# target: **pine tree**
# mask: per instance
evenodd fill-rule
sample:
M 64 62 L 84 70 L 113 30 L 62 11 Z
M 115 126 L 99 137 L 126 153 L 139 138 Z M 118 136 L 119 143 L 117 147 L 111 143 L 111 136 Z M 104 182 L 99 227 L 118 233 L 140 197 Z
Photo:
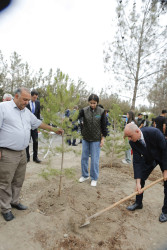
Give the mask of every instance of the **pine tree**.
M 62 183 L 63 171 L 64 153 L 68 151 L 69 151 L 69 146 L 67 149 L 67 145 L 65 143 L 66 139 L 67 141 L 67 136 L 72 133 L 71 130 L 71 123 L 67 117 L 65 117 L 65 112 L 68 108 L 71 109 L 76 105 L 78 104 L 79 100 L 79 96 L 74 94 L 75 89 L 73 83 L 71 83 L 68 87 L 68 83 L 60 81 L 60 79 L 62 80 L 66 78 L 66 77 L 60 70 L 58 75 L 55 79 L 54 87 L 52 86 L 48 86 L 47 89 L 47 94 L 45 98 L 41 98 L 41 104 L 43 107 L 42 115 L 44 119 L 44 122 L 48 124 L 52 124 L 57 127 L 61 128 L 64 130 L 64 134 L 62 136 L 62 141 L 61 146 L 58 146 L 51 150 L 62 153 L 61 167 L 60 176 L 59 190 L 58 194 L 60 197 Z M 71 117 L 74 122 L 77 118 L 78 114 L 76 111 L 73 117 Z
M 110 125 L 108 128 L 109 132 L 109 136 L 106 137 L 104 145 L 102 148 L 109 160 L 107 159 L 106 165 L 111 167 L 114 162 L 119 158 L 123 156 L 127 146 L 123 138 L 123 133 L 124 123 L 122 119 L 122 114 L 119 105 L 115 104 L 114 103 L 112 109 L 109 110 L 109 114 L 108 118 Z

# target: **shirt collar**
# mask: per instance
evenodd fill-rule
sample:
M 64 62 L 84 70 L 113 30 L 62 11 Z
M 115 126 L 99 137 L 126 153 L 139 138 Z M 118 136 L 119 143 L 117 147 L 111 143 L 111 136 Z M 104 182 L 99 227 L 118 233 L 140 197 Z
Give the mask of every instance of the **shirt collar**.
M 25 110 L 25 108 L 22 110 L 19 109 L 13 99 L 12 98 L 11 103 L 13 107 L 13 108 L 17 108 L 19 111 L 24 112 Z
M 139 140 L 144 140 L 144 137 L 142 131 L 141 132 L 141 136 Z
M 13 101 L 15 100 L 11 100 L 11 101 L 13 108 L 18 108 L 15 102 Z

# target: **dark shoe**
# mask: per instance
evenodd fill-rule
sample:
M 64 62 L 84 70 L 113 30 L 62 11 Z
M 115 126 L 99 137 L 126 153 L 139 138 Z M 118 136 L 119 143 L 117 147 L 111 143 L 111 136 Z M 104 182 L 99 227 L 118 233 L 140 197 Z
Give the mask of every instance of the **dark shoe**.
M 72 146 L 78 146 L 76 144 L 72 144 Z
M 20 203 L 18 204 L 11 204 L 11 207 L 14 208 L 18 209 L 19 210 L 27 210 L 28 208 L 28 207 L 23 205 Z
M 4 213 L 2 213 L 3 216 L 6 221 L 10 221 L 14 219 L 15 218 L 11 211 L 10 212 Z
M 30 162 L 30 158 L 27 158 L 27 163 Z
M 161 213 L 160 218 L 159 216 L 159 221 L 162 222 L 166 222 L 167 220 L 167 214 Z
M 127 210 L 132 211 L 136 210 L 137 209 L 142 209 L 143 208 L 143 204 L 140 204 L 140 205 L 135 202 L 134 204 L 127 207 Z
M 38 157 L 32 160 L 37 163 L 41 163 L 41 162 L 38 158 Z

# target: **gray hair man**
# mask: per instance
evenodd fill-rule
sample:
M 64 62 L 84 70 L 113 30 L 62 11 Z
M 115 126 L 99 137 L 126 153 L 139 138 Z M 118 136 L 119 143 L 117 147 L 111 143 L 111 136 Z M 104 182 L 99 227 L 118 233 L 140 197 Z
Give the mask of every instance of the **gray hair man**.
M 25 150 L 29 143 L 30 134 L 30 130 L 38 128 L 38 127 L 43 129 L 52 131 L 58 134 L 62 134 L 64 130 L 60 129 L 56 129 L 44 123 L 40 120 L 36 118 L 34 114 L 29 110 L 26 107 L 31 98 L 30 91 L 23 87 L 16 90 L 13 101 L 4 102 L 0 103 L 0 204 L 1 212 L 5 220 L 8 221 L 12 220 L 14 217 L 11 211 L 11 207 L 15 208 L 19 210 L 25 210 L 28 208 L 20 203 L 19 202 L 19 197 L 22 186 L 24 181 L 27 161 L 26 150 Z
M 6 92 L 3 96 L 3 102 L 7 101 L 11 101 L 13 98 L 13 96 L 11 94 L 7 93 Z
M 155 167 L 159 165 L 163 174 L 164 180 L 164 204 L 162 208 L 162 212 L 159 218 L 159 222 L 167 222 L 167 146 L 165 138 L 160 130 L 156 128 L 152 127 L 144 127 L 140 129 L 134 124 L 130 123 L 125 126 L 124 132 L 124 137 L 128 137 L 130 145 L 133 151 L 133 159 L 134 177 L 136 180 L 136 190 L 140 194 L 136 196 L 136 200 L 134 204 L 127 207 L 128 210 L 133 211 L 137 209 L 142 209 L 143 205 L 142 202 L 143 198 L 143 194 L 141 190 L 144 186 L 147 179 Z

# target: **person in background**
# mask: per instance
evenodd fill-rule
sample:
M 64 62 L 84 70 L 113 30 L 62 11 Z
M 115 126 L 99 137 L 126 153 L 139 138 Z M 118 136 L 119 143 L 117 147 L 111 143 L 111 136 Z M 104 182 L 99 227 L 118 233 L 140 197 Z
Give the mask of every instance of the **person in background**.
M 109 121 L 109 110 L 105 110 L 106 120 L 107 136 L 111 135 L 110 134 L 110 131 L 109 126 L 110 128 L 111 124 Z
M 151 123 L 151 127 L 154 127 L 154 124 L 155 118 L 152 118 Z
M 124 159 L 121 161 L 125 164 L 131 164 L 131 148 L 128 142 L 128 139 L 126 142 L 127 149 L 128 148 L 125 152 L 125 159 Z M 135 116 L 133 112 L 134 111 L 129 111 L 127 114 L 127 124 L 132 123 L 132 124 L 136 124 Z
M 155 118 L 153 126 L 157 128 L 165 135 L 166 127 L 166 121 L 165 117 L 167 112 L 166 110 L 162 110 L 161 115 L 159 115 L 159 116 Z
M 166 127 L 165 134 L 164 133 L 165 136 L 166 141 L 167 139 L 167 118 L 165 118 Z
M 109 136 L 109 128 L 108 127 L 112 124 L 110 123 L 109 122 L 109 118 L 108 120 L 109 113 L 108 115 L 109 110 L 104 110 L 106 118 L 106 124 L 107 136 Z M 97 105 L 102 108 L 103 109 L 104 109 L 103 105 L 99 104 Z
M 69 121 L 71 122 L 72 126 L 72 132 L 77 132 L 78 130 L 78 121 L 72 121 L 72 118 L 75 113 L 78 109 L 78 106 L 74 106 L 72 113 L 71 111 L 69 117 Z M 70 135 L 68 141 L 67 139 L 68 144 L 73 146 L 77 146 L 76 141 L 76 139 L 77 138 L 73 137 L 71 142 L 71 137 Z
M 70 109 L 67 109 L 65 112 L 65 117 L 69 118 L 68 119 L 69 121 L 70 117 Z M 71 145 L 71 138 L 70 140 L 71 136 L 69 133 L 67 136 L 67 141 L 66 141 L 69 146 Z M 67 128 L 72 128 L 70 126 Z
M 136 123 L 139 128 L 142 128 L 144 126 L 144 122 L 143 115 L 144 114 L 140 113 L 139 112 L 138 117 L 136 120 Z
M 70 113 L 70 109 L 67 109 L 65 112 L 65 117 L 68 117 L 69 119 Z
M 70 109 L 67 109 L 65 112 L 65 117 L 69 118 L 69 120 L 71 124 L 69 127 L 70 131 L 72 132 L 76 131 L 77 133 L 78 129 L 78 121 L 72 121 L 72 118 L 74 114 L 76 111 L 77 109 L 78 111 L 78 106 L 74 106 L 73 110 L 71 112 Z M 76 138 L 73 137 L 73 139 L 71 133 L 70 132 L 67 136 L 67 143 L 70 147 L 71 145 L 73 146 L 77 146 L 76 142 Z
M 159 222 L 167 222 L 167 143 L 163 135 L 158 128 L 150 127 L 144 127 L 140 129 L 134 124 L 130 123 L 125 126 L 124 132 L 124 137 L 128 137 L 128 139 L 133 151 L 133 161 L 134 177 L 136 181 L 136 190 L 140 194 L 136 195 L 136 199 L 135 203 L 127 207 L 128 211 L 133 211 L 137 209 L 143 209 L 143 204 L 142 202 L 143 198 L 143 194 L 141 190 L 144 186 L 146 181 L 153 170 L 157 165 L 159 165 L 163 174 L 164 182 L 164 203 L 162 208 L 162 212 L 159 218 Z
M 13 96 L 11 94 L 7 93 L 6 92 L 3 96 L 3 102 L 7 101 L 11 101 L 13 98 Z
M 81 119 L 78 119 L 78 132 L 80 136 L 80 140 L 79 142 L 81 145 L 82 141 L 82 134 L 83 122 L 83 118 L 79 118 Z
M 27 163 L 26 150 L 29 142 L 30 130 L 38 128 L 55 132 L 57 134 L 62 134 L 64 131 L 61 129 L 56 129 L 44 123 L 40 120 L 31 112 L 26 107 L 29 102 L 31 98 L 30 92 L 27 88 L 21 87 L 15 91 L 14 99 L 10 101 L 0 103 L 0 204 L 1 212 L 3 216 L 6 221 L 10 221 L 14 219 L 14 216 L 11 211 L 11 207 L 20 210 L 26 210 L 27 206 L 22 205 L 19 201 L 19 197 L 22 186 L 24 181 Z
M 31 93 L 31 99 L 28 104 L 27 107 L 37 118 L 38 119 L 40 119 L 40 102 L 37 100 L 38 96 L 38 92 L 36 90 L 32 90 Z M 37 163 L 39 163 L 41 162 L 38 157 L 38 129 L 34 129 L 33 131 L 31 128 L 30 135 L 30 139 L 32 136 L 33 144 L 33 161 Z M 30 160 L 29 145 L 26 149 L 27 157 L 27 162 L 31 161 Z
M 89 154 L 91 157 L 91 165 L 90 172 L 91 182 L 91 186 L 95 187 L 97 185 L 97 181 L 99 176 L 99 165 L 100 149 L 103 145 L 104 143 L 104 139 L 107 135 L 106 124 L 106 119 L 104 109 L 98 106 L 99 101 L 99 97 L 95 94 L 91 94 L 88 99 L 89 106 L 84 108 L 80 110 L 78 118 L 79 119 L 83 118 L 82 136 L 83 136 L 82 144 L 82 148 L 81 165 L 82 175 L 79 180 L 80 184 L 81 183 L 89 179 L 88 167 L 89 159 Z
M 145 115 L 144 127 L 149 127 L 150 121 L 149 123 L 148 116 L 149 115 Z

